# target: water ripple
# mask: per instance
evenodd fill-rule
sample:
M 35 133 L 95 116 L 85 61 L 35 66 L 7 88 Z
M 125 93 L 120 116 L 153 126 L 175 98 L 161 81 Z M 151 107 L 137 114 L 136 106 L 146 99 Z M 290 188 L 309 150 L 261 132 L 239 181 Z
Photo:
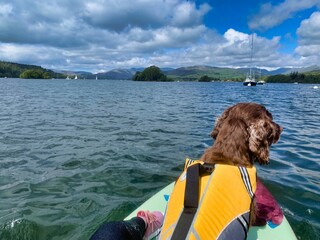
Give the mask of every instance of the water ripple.
M 320 101 L 320 94 L 309 85 L 277 84 L 268 84 L 262 87 L 246 88 L 237 83 L 148 83 L 125 81 L 67 81 L 63 80 L 49 81 L 6 79 L 0 82 L 0 105 L 1 109 L 0 126 L 0 239 L 87 239 L 98 226 L 106 220 L 120 220 L 163 186 L 176 179 L 182 168 L 185 157 L 198 158 L 208 146 L 212 145 L 212 140 L 209 135 L 216 117 L 227 107 L 238 102 L 254 101 L 263 104 L 272 112 L 274 119 L 284 127 L 284 131 L 278 144 L 272 146 L 269 166 L 258 166 L 258 174 L 279 201 L 295 231 L 300 239 L 320 239 L 320 211 L 319 207 L 320 193 L 319 161 L 320 157 L 320 109 L 318 105 Z

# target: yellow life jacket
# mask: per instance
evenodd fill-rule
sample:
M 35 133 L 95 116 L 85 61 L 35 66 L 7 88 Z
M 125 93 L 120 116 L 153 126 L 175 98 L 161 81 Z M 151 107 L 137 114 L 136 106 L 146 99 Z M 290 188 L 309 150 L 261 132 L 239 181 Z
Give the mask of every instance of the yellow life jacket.
M 166 211 L 163 227 L 161 232 L 160 239 L 199 239 L 203 240 L 212 239 L 245 239 L 248 231 L 249 225 L 250 208 L 256 187 L 256 167 L 249 168 L 218 164 L 211 165 L 212 170 L 208 170 L 207 164 L 199 161 L 191 161 L 187 159 L 184 171 L 176 182 L 174 189 L 170 197 Z M 201 169 L 206 168 L 205 170 L 200 170 L 199 181 L 194 183 L 195 180 L 185 180 L 191 178 L 191 167 L 193 168 L 197 167 Z M 198 188 L 198 193 L 192 193 L 194 188 Z M 195 207 L 190 201 L 198 202 Z M 190 196 L 197 199 L 190 200 Z M 192 170 L 194 172 L 198 170 Z

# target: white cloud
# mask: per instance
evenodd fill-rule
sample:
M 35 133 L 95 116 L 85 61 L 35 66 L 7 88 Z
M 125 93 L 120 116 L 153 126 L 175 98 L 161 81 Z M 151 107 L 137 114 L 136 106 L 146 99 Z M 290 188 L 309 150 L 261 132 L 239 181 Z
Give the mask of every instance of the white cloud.
M 164 32 L 166 28 L 178 28 L 182 31 L 190 29 L 195 29 L 202 25 L 202 18 L 210 9 L 209 4 L 203 4 L 197 7 L 194 3 L 187 2 L 183 0 L 173 0 L 169 1 L 157 0 L 148 1 L 144 0 L 128 0 L 124 1 L 102 0 L 93 0 L 89 2 L 85 0 L 60 1 L 54 0 L 49 3 L 47 1 L 15 0 L 3 0 L 9 2 L 0 5 L 0 41 L 7 43 L 30 44 L 37 44 L 58 47 L 73 47 L 86 46 L 88 43 L 93 44 L 101 44 L 103 38 L 107 45 L 110 41 L 110 37 L 117 38 L 116 36 L 120 36 L 126 40 L 126 34 L 134 29 L 140 29 L 143 34 L 150 32 Z M 13 15 L 8 19 L 7 14 Z
M 120 47 L 125 51 L 153 52 L 165 49 L 177 48 L 186 47 L 197 42 L 203 33 L 204 34 L 207 29 L 202 25 L 190 28 L 183 28 L 183 29 L 175 27 L 164 27 L 155 31 L 138 29 L 134 29 L 127 33 L 127 38 L 131 40 Z
M 1 4 L 0 2 L 0 17 L 9 17 L 12 13 L 13 8 L 11 4 Z
M 204 4 L 200 6 L 200 9 L 196 9 L 195 4 L 190 2 L 185 2 L 181 4 L 176 6 L 174 10 L 175 13 L 172 18 L 172 25 L 182 27 L 186 27 L 191 26 L 198 25 L 202 23 L 202 19 L 203 17 L 211 8 L 208 4 Z
M 231 28 L 221 35 L 205 26 L 203 22 L 205 16 L 211 8 L 208 4 L 196 5 L 193 1 L 177 0 L 76 0 L 60 1 L 56 0 L 46 1 L 22 0 L 2 0 L 0 7 L 0 60 L 10 61 L 40 65 L 48 68 L 72 70 L 85 70 L 95 72 L 114 68 L 145 67 L 153 64 L 162 67 L 177 67 L 191 65 L 231 66 L 250 66 L 250 52 L 249 35 Z M 291 56 L 278 53 L 280 37 L 274 37 L 270 39 L 255 35 L 254 52 L 254 65 L 262 67 L 276 67 L 297 64 Z
M 3 0 L 4 3 L 0 4 L 0 34 L 1 56 L 2 60 L 15 61 L 26 63 L 40 64 L 44 66 L 50 66 L 57 62 L 58 67 L 77 67 L 76 62 L 85 63 L 82 68 L 90 68 L 90 64 L 96 66 L 100 60 L 100 65 L 110 68 L 120 65 L 139 63 L 145 63 L 144 59 L 152 58 L 154 54 L 163 54 L 169 49 L 179 49 L 196 43 L 206 30 L 202 22 L 203 17 L 210 9 L 209 4 L 196 5 L 195 3 L 182 0 L 172 0 L 168 1 L 158 0 L 149 1 L 145 0 L 121 0 L 117 1 L 109 0 L 93 0 L 89 2 L 85 0 L 52 1 L 12 0 Z M 42 62 L 48 54 L 53 54 L 53 58 Z
M 226 41 L 218 45 L 215 50 L 215 56 L 219 57 L 221 61 L 225 61 L 224 65 L 232 66 L 249 67 L 251 64 L 251 43 L 252 39 L 251 35 L 240 32 L 233 29 L 229 29 L 224 35 Z M 272 67 L 276 67 L 280 63 L 276 60 L 282 57 L 278 51 L 280 44 L 280 37 L 274 37 L 270 40 L 259 36 L 256 34 L 254 34 L 253 43 L 253 57 L 252 66 L 261 67 L 269 66 Z
M 145 1 L 147 0 L 138 0 L 116 1 L 104 0 L 106 1 L 92 1 L 85 4 L 85 8 L 82 14 L 84 21 L 95 27 L 99 27 L 107 30 L 121 32 L 132 28 L 153 29 L 158 29 L 165 25 L 181 27 L 188 27 L 201 24 L 203 16 L 210 10 L 210 6 L 207 4 L 200 5 L 198 10 L 194 3 L 178 0 L 165 1 L 161 0 Z
M 316 6 L 320 7 L 319 0 L 287 0 L 277 5 L 272 5 L 271 3 L 267 3 L 262 5 L 259 13 L 252 18 L 249 22 L 249 27 L 254 30 L 266 30 L 276 26 L 280 24 L 284 21 L 294 16 L 294 14 L 302 10 L 308 9 Z
M 299 40 L 300 44 L 305 45 L 319 45 L 320 47 L 320 12 L 314 12 L 310 17 L 309 19 L 306 19 L 302 21 L 300 26 L 297 31 L 298 37 L 299 35 Z
M 166 52 L 164 55 L 160 54 L 153 55 L 148 58 L 148 63 L 159 63 L 159 66 L 166 67 L 173 67 L 177 61 L 181 66 L 196 65 L 206 65 L 226 67 L 249 67 L 251 63 L 250 52 L 250 35 L 231 29 L 229 29 L 222 37 L 207 29 L 202 39 L 198 44 L 194 44 L 184 48 L 176 49 L 170 52 Z M 284 55 L 279 53 L 278 50 L 280 46 L 280 37 L 275 37 L 270 40 L 256 35 L 254 37 L 254 53 L 252 65 L 258 67 L 268 67 L 275 68 L 284 66 L 284 63 L 294 67 L 298 63 L 289 55 Z
M 310 17 L 309 19 L 306 19 L 302 21 L 300 26 L 297 31 L 297 32 L 299 39 L 299 45 L 295 50 L 295 52 L 301 56 L 301 60 L 304 64 L 315 65 L 313 64 L 318 64 L 320 61 L 320 12 L 314 12 Z
M 9 60 L 13 62 L 19 62 L 36 65 L 43 65 L 44 62 L 53 62 L 58 63 L 62 66 L 65 65 L 66 61 L 64 56 L 61 51 L 55 48 L 50 48 L 41 46 L 25 45 L 20 45 L 4 43 L 0 43 L 0 55 L 5 59 Z

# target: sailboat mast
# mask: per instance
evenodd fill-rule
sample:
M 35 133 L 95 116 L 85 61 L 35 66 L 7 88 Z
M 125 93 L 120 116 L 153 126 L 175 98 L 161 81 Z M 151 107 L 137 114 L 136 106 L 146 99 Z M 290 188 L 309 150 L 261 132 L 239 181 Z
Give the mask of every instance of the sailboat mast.
M 251 63 L 252 65 L 253 55 L 253 45 L 254 47 L 253 42 L 254 38 L 252 37 L 254 37 L 252 33 L 251 46 Z
M 248 36 L 248 40 L 250 48 L 250 64 L 249 68 L 250 70 L 247 74 L 247 76 L 244 82 L 243 81 L 243 85 L 248 86 L 256 86 L 257 82 L 256 84 L 253 68 L 252 70 L 253 53 L 253 46 L 254 48 L 253 42 L 254 34 L 252 34 L 250 40 L 250 36 Z M 251 39 L 251 43 L 250 41 Z
M 253 53 L 253 37 L 254 37 L 252 33 L 251 38 L 251 47 L 250 62 L 250 77 L 251 79 L 253 74 L 252 73 L 252 67 Z

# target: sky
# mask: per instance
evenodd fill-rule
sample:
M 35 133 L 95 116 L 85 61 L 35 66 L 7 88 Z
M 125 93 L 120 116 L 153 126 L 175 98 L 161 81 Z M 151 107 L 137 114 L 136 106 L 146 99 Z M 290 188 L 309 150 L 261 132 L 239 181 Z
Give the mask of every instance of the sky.
M 174 68 L 201 65 L 220 67 L 256 67 L 268 69 L 274 69 L 282 67 L 305 67 L 320 64 L 320 0 L 213 0 L 209 1 L 199 0 L 190 1 L 182 0 L 0 0 L 0 61 L 5 61 L 37 65 L 54 70 L 87 71 L 95 73 L 121 68 L 139 68 L 155 65 L 161 68 Z M 251 62 L 252 35 L 253 37 L 253 57 Z

